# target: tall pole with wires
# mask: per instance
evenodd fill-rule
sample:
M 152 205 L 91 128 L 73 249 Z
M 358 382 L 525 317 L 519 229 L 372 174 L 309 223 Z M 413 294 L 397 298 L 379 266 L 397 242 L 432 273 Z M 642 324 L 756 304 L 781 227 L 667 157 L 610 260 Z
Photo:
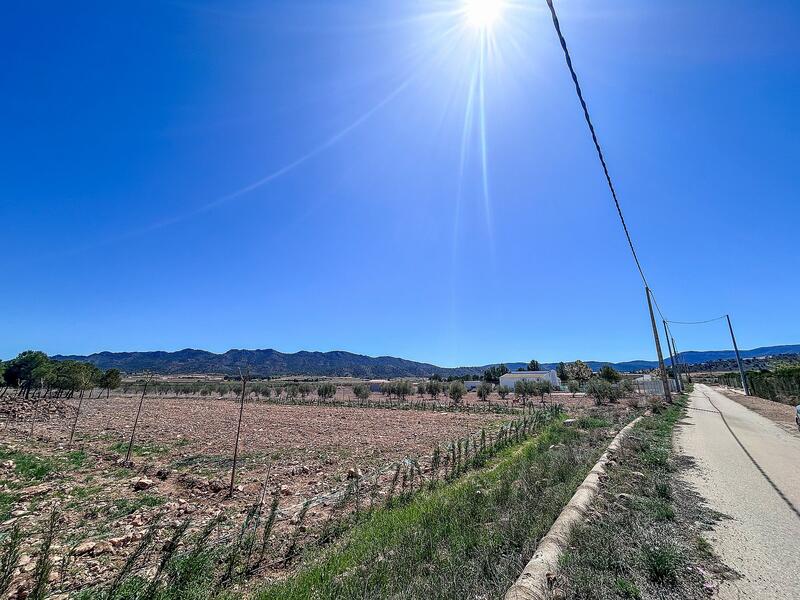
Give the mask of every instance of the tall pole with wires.
M 668 346 L 668 350 L 670 358 L 673 377 L 676 385 L 676 391 L 681 394 L 682 388 L 677 368 L 676 360 L 670 340 L 670 337 L 667 325 L 666 320 L 662 319 L 665 334 L 665 338 Z
M 586 103 L 560 23 L 552 0 L 546 0 L 552 19 L 553 24 L 563 52 L 586 123 L 588 128 L 620 221 L 636 266 L 646 290 L 648 306 L 650 314 L 656 349 L 658 356 L 662 382 L 664 386 L 664 393 L 666 401 L 671 402 L 671 397 L 653 309 L 654 300 L 651 296 L 651 292 L 625 220 L 624 216 L 611 175 Z M 659 308 L 659 314 L 664 318 Z
M 730 316 L 726 313 L 726 317 L 731 337 L 735 352 L 738 368 L 739 370 L 743 388 L 745 395 L 750 395 L 749 388 L 736 340 L 732 326 Z
M 649 287 L 645 287 L 649 311 L 654 338 L 658 359 L 660 375 L 664 392 L 665 399 L 668 403 L 672 402 L 671 394 L 665 366 L 659 337 L 655 318 L 652 305 L 651 294 Z
M 692 383 L 691 376 L 688 369 L 682 362 L 682 358 L 679 357 L 679 352 L 676 345 L 675 338 L 671 334 L 670 330 L 670 335 L 672 346 L 674 353 L 676 359 L 679 366 L 679 379 L 681 379 L 682 385 L 683 390 L 683 381 L 682 377 L 684 372 L 686 373 L 687 381 L 688 383 Z

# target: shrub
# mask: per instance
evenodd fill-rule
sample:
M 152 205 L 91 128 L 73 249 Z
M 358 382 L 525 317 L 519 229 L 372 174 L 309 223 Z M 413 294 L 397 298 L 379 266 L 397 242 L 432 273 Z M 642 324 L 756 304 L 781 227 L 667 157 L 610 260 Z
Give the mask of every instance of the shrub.
M 367 385 L 363 384 L 357 384 L 353 386 L 353 392 L 356 397 L 360 400 L 364 400 L 369 399 L 370 391 Z

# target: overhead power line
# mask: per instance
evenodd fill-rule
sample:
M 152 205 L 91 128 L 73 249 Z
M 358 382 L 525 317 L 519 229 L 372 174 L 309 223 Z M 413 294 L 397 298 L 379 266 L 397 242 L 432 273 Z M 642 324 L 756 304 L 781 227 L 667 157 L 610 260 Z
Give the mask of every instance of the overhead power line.
M 576 73 L 566 41 L 561 30 L 560 24 L 552 0 L 546 0 L 551 13 L 553 22 L 574 84 L 577 95 L 582 107 L 585 119 L 589 128 L 610 191 L 636 266 L 645 286 L 649 287 L 629 232 L 606 162 L 603 152 L 601 147 Z
M 690 322 L 670 320 L 666 319 L 667 323 L 673 324 L 686 325 L 693 325 L 704 324 L 724 319 L 726 319 L 727 315 L 722 315 L 715 318 L 699 321 L 694 321 Z

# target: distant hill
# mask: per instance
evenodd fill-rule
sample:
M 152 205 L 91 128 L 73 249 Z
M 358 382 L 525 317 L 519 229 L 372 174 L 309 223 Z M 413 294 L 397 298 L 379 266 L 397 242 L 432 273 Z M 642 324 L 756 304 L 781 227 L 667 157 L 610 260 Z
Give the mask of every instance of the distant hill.
M 688 351 L 679 353 L 679 362 L 682 358 L 686 364 L 696 364 L 720 360 L 735 359 L 735 352 L 732 350 L 714 351 Z M 777 346 L 761 347 L 748 350 L 740 350 L 740 354 L 742 358 L 758 358 L 800 353 L 800 345 L 781 345 Z
M 343 351 L 283 353 L 273 349 L 253 350 L 230 350 L 222 354 L 193 349 L 186 349 L 173 352 L 156 351 L 148 352 L 102 352 L 84 356 L 53 356 L 55 360 L 71 359 L 91 363 L 102 369 L 116 368 L 126 373 L 149 371 L 160 374 L 196 374 L 200 373 L 233 375 L 246 368 L 255 376 L 307 375 L 324 376 L 348 376 L 364 378 L 425 377 L 437 374 L 445 376 L 481 375 L 490 365 L 449 368 L 389 356 L 373 357 Z M 657 366 L 656 361 L 632 361 L 616 363 L 596 361 L 585 361 L 595 371 L 608 364 L 623 372 L 653 369 Z M 735 354 L 731 351 L 681 352 L 684 363 L 693 364 L 732 358 Z M 784 345 L 741 351 L 742 357 L 761 357 L 800 352 L 800 345 Z M 525 366 L 525 362 L 505 363 L 513 371 Z M 555 368 L 557 363 L 546 363 L 541 366 L 546 369 Z
M 434 374 L 459 376 L 482 373 L 489 365 L 481 367 L 443 368 L 435 365 L 386 356 L 372 357 L 343 351 L 283 353 L 273 349 L 255 350 L 244 350 L 234 349 L 221 354 L 195 349 L 186 349 L 173 352 L 156 351 L 148 352 L 102 352 L 84 356 L 52 356 L 56 361 L 69 359 L 92 363 L 101 369 L 116 368 L 126 373 L 134 373 L 147 371 L 160 374 L 183 374 L 202 373 L 231 375 L 238 374 L 239 369 L 248 369 L 255 376 L 310 375 L 319 376 L 349 376 L 363 378 L 387 378 L 409 376 L 428 377 Z

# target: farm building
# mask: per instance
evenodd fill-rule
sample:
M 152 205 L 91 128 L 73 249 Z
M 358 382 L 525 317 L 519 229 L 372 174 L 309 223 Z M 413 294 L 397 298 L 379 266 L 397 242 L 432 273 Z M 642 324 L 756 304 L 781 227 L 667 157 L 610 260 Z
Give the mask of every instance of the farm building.
M 506 373 L 500 377 L 500 385 L 506 386 L 512 389 L 517 381 L 549 381 L 554 388 L 560 387 L 560 382 L 555 370 L 546 370 L 544 371 L 519 371 Z
M 388 383 L 388 379 L 373 379 L 368 382 L 369 388 L 371 392 L 380 392 L 384 384 Z

